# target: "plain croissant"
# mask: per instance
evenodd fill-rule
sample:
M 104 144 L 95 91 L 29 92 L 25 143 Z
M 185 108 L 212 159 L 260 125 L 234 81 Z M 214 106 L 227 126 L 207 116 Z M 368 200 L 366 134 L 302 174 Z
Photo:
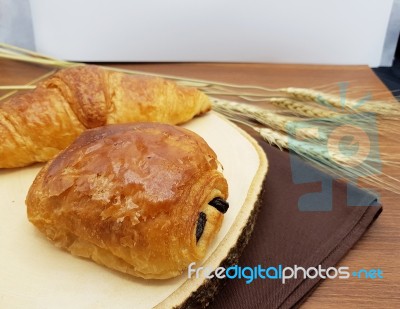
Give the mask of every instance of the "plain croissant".
M 206 95 L 196 89 L 179 86 L 175 83 L 158 78 L 135 76 L 111 71 L 94 66 L 80 66 L 61 70 L 39 84 L 35 90 L 14 96 L 10 99 L 0 103 L 0 168 L 8 168 L 25 166 L 35 162 L 45 162 L 51 159 L 62 150 L 72 143 L 84 130 L 109 124 L 133 122 L 159 122 L 169 124 L 177 124 L 185 122 L 200 114 L 209 111 L 212 105 Z

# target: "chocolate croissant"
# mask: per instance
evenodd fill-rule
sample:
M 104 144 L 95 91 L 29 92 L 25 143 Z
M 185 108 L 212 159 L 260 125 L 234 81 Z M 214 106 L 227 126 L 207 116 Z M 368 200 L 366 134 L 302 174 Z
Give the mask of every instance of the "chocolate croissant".
M 130 75 L 111 71 L 94 66 L 80 66 L 62 70 L 40 83 L 35 90 L 15 96 L 10 99 L 0 103 L 0 168 L 20 167 L 36 162 L 45 162 L 52 158 L 61 150 L 65 148 L 80 134 L 87 129 L 115 123 L 140 122 L 160 122 L 170 124 L 179 124 L 187 121 L 211 108 L 211 104 L 206 95 L 195 89 L 179 86 L 172 82 L 161 79 Z
M 227 182 L 220 171 L 220 165 L 214 152 L 200 136 L 186 129 L 170 125 L 151 123 L 113 125 L 87 130 L 66 149 L 42 168 L 32 185 L 26 199 L 28 219 L 57 246 L 65 249 L 74 255 L 87 258 L 113 269 L 139 277 L 163 279 L 179 275 L 190 263 L 201 260 L 205 255 L 207 248 L 218 232 L 229 205 L 226 201 L 228 193 Z

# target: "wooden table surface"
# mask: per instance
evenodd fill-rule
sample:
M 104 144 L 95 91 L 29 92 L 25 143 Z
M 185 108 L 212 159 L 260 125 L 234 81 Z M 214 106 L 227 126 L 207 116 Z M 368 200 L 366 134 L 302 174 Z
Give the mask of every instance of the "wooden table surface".
M 376 280 L 362 280 L 351 277 L 347 280 L 325 280 L 305 303 L 303 308 L 400 308 L 400 209 L 399 205 L 400 195 L 384 190 L 379 190 L 384 208 L 381 215 L 364 236 L 339 264 L 355 269 L 358 268 L 379 268 L 383 271 L 384 279 Z M 356 98 L 372 93 L 374 99 L 393 99 L 390 93 L 370 69 L 365 66 L 332 66 L 264 64 L 178 63 L 156 64 L 114 64 L 114 65 L 143 71 L 241 84 L 247 84 L 260 85 L 268 87 L 306 87 L 313 88 L 323 86 L 333 91 L 338 89 L 338 83 L 349 82 L 349 93 Z M 49 71 L 48 68 L 6 60 L 0 60 L 0 85 L 13 85 L 26 83 Z M 389 149 L 394 154 L 400 154 L 400 147 L 397 142 L 400 137 L 400 133 L 394 134 L 393 139 L 385 138 L 380 138 L 379 143 L 381 148 Z M 382 171 L 400 180 L 400 170 L 384 166 Z

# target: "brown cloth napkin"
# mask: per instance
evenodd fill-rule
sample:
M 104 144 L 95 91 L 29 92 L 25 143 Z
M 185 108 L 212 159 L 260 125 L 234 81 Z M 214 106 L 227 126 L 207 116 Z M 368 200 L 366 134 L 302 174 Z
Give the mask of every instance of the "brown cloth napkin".
M 280 263 L 283 267 L 296 265 L 306 268 L 321 265 L 326 268 L 336 265 L 358 240 L 379 215 L 383 208 L 377 203 L 377 197 L 368 192 L 334 180 L 331 177 L 299 159 L 294 159 L 297 170 L 293 172 L 292 163 L 289 154 L 270 146 L 262 140 L 257 139 L 267 154 L 269 162 L 269 170 L 262 199 L 261 207 L 252 236 L 240 259 L 238 265 L 244 267 L 261 265 L 265 268 L 271 266 L 277 267 Z M 301 276 L 297 279 L 290 279 L 283 285 L 279 279 L 257 279 L 247 285 L 244 279 L 230 279 L 211 304 L 209 308 L 288 308 L 299 306 L 312 292 L 317 286 L 321 279 L 305 279 Z M 322 211 L 306 211 L 299 209 L 298 200 L 307 193 L 321 191 L 322 181 L 294 184 L 293 177 L 299 177 L 299 172 L 307 177 L 311 175 L 318 175 L 324 180 L 332 183 L 332 207 L 331 211 L 325 207 L 321 196 Z M 347 192 L 351 196 L 358 206 L 347 206 Z

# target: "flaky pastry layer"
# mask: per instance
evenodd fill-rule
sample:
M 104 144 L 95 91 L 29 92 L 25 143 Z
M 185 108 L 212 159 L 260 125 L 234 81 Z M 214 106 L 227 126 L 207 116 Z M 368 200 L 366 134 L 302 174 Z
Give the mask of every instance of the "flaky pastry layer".
M 61 70 L 39 84 L 35 90 L 16 95 L 7 100 L 0 102 L 0 168 L 20 167 L 36 162 L 45 162 L 49 160 L 73 142 L 84 130 L 109 124 L 135 122 L 158 122 L 170 124 L 177 124 L 185 122 L 200 114 L 209 111 L 212 105 L 206 95 L 194 88 L 183 87 L 172 82 L 159 78 L 129 75 L 104 69 L 94 66 L 81 66 Z
M 220 171 L 216 155 L 203 139 L 191 131 L 171 125 L 151 123 L 112 125 L 86 131 L 71 145 L 50 162 L 41 170 L 30 189 L 26 201 L 29 220 L 57 246 L 65 249 L 78 256 L 89 258 L 110 268 L 144 278 L 169 278 L 179 275 L 190 263 L 203 258 L 211 241 L 219 231 L 224 214 L 208 203 L 216 197 L 226 199 L 228 193 L 227 182 Z M 204 229 L 196 240 L 196 230 L 201 212 L 206 219 Z

